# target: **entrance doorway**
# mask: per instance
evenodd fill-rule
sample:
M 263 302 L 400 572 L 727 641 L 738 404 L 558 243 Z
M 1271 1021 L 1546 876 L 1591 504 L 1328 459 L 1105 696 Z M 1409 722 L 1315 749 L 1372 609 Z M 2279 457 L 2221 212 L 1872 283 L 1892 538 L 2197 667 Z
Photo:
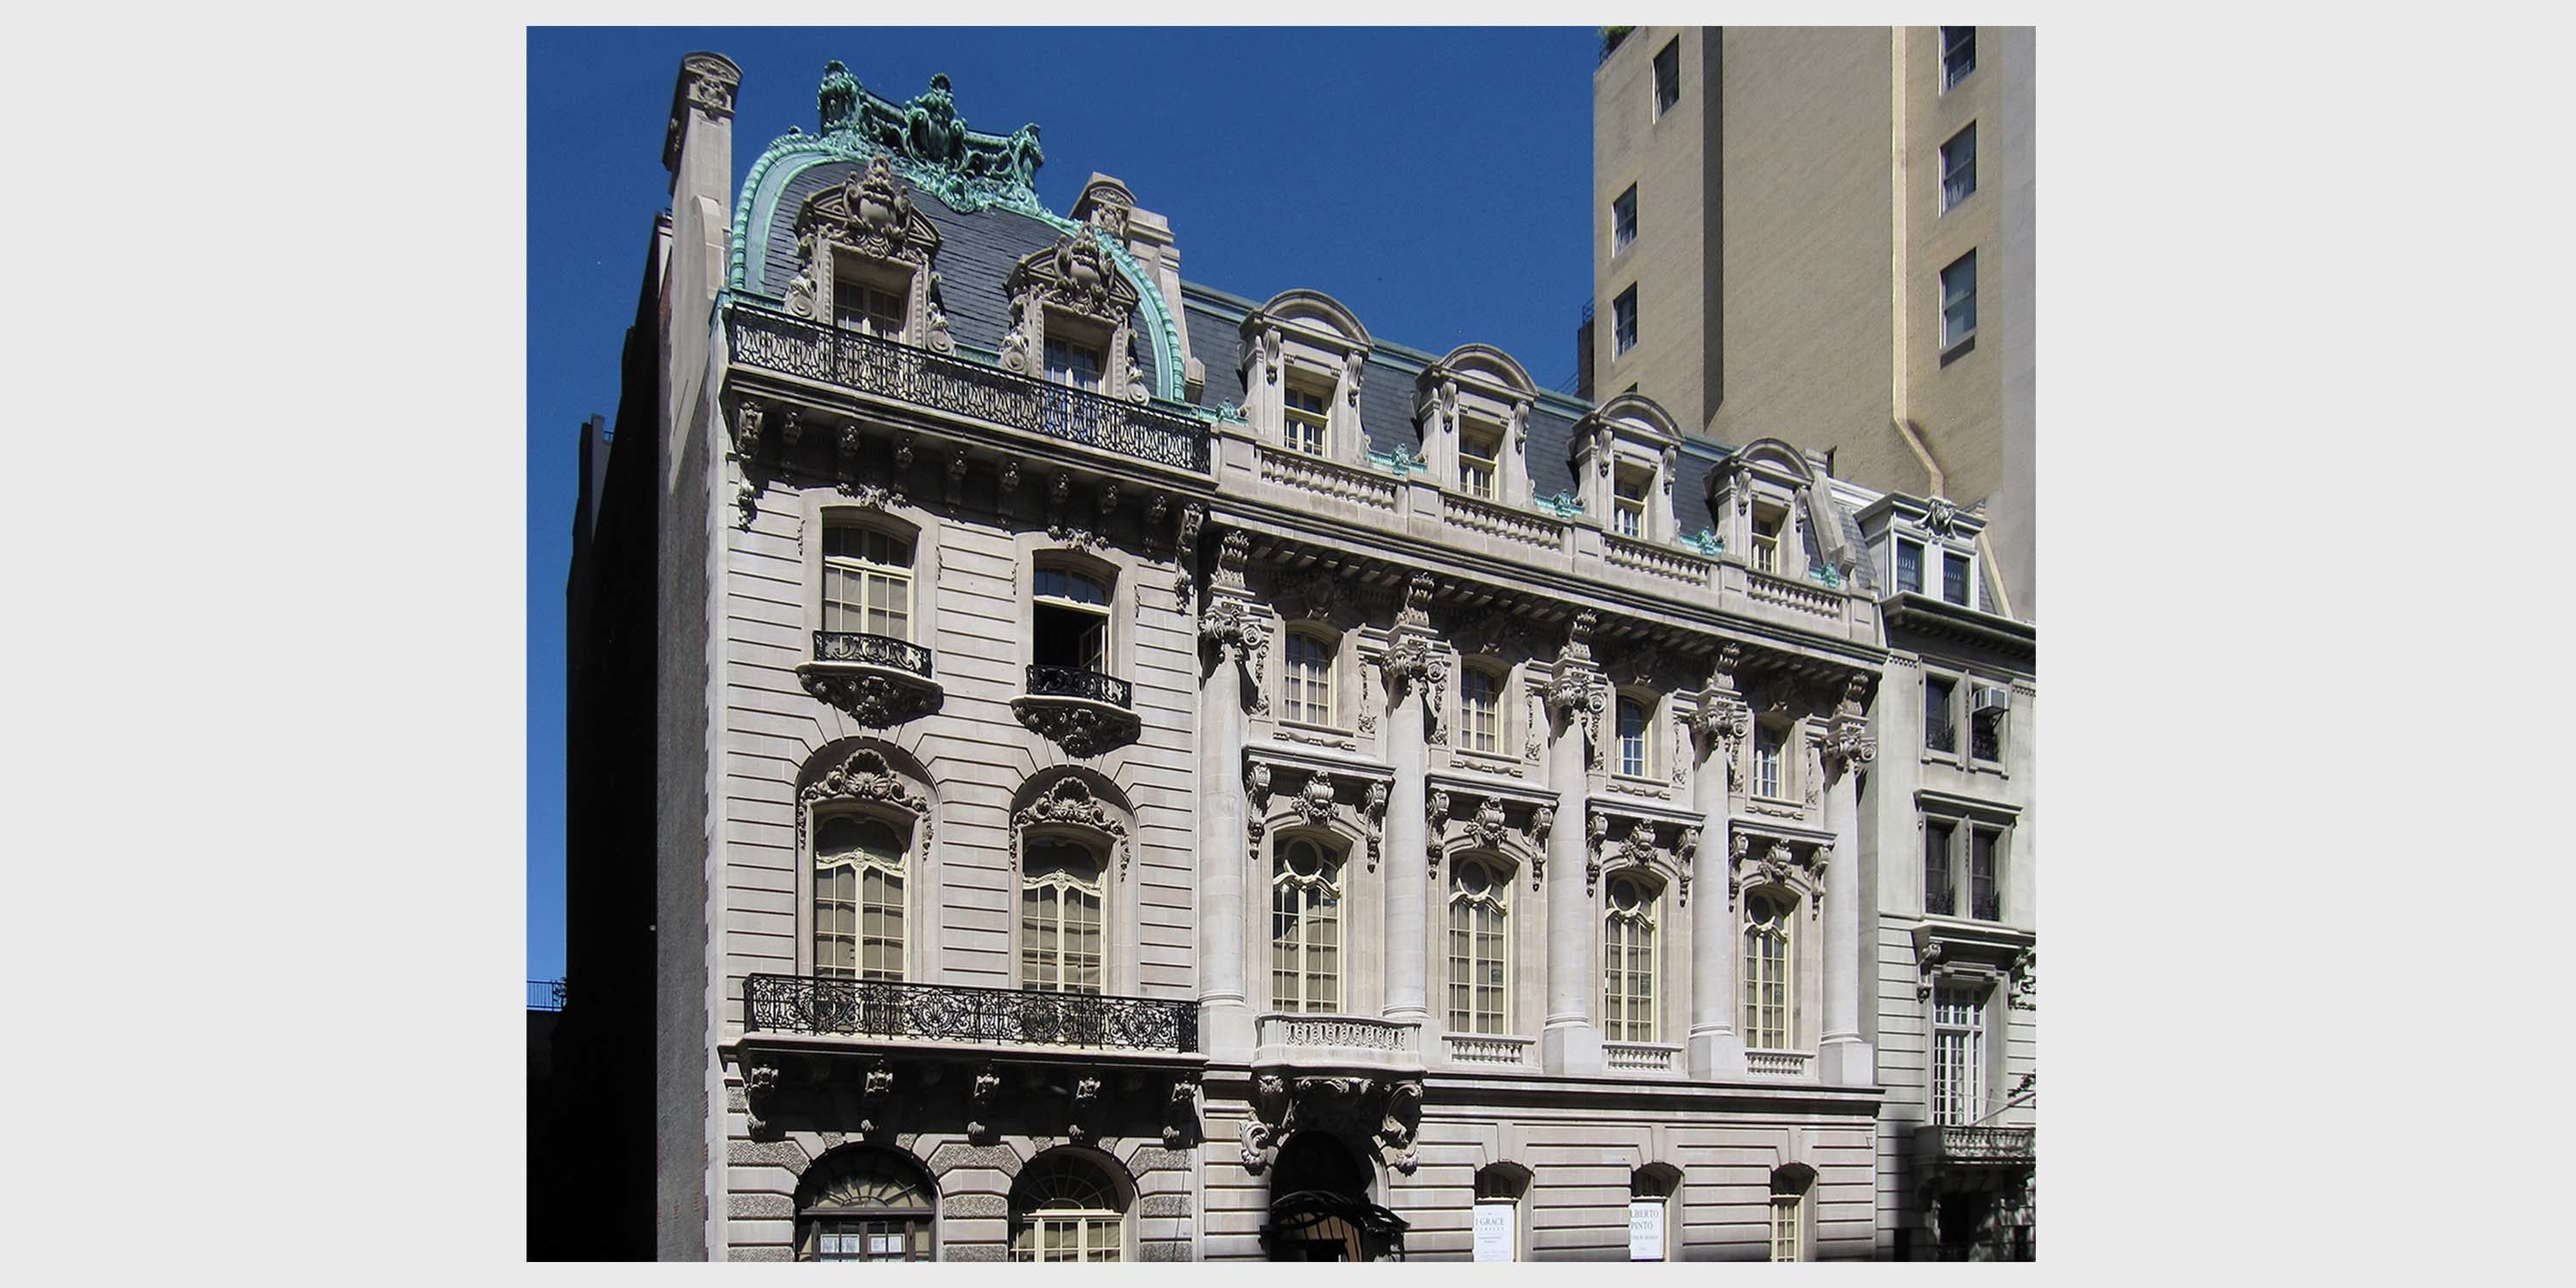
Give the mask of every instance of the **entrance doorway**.
M 1406 1222 L 1367 1197 L 1374 1180 L 1372 1170 L 1336 1139 L 1324 1133 L 1311 1130 L 1294 1133 L 1284 1144 L 1272 1171 L 1272 1202 L 1269 1222 L 1259 1233 L 1267 1258 L 1274 1261 L 1341 1261 L 1402 1260 Z

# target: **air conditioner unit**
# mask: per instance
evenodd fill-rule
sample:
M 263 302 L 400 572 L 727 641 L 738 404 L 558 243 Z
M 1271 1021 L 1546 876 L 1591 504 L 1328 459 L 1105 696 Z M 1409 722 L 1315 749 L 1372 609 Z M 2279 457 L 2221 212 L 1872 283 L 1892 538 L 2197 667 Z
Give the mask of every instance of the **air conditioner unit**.
M 2009 710 L 2009 692 L 2006 688 L 1981 686 L 1973 690 L 1972 711 L 1975 715 Z

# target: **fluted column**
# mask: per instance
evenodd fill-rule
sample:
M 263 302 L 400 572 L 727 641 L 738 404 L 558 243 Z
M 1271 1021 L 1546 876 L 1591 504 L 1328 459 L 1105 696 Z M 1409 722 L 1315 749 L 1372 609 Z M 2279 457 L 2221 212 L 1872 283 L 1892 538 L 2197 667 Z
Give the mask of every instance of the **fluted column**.
M 1731 673 L 1711 684 L 1692 723 L 1700 735 L 1701 761 L 1695 777 L 1696 805 L 1703 814 L 1694 881 L 1700 893 L 1692 906 L 1692 1003 L 1687 1055 L 1690 1076 L 1699 1080 L 1747 1073 L 1742 1036 L 1732 1028 L 1737 1005 L 1735 965 L 1738 949 L 1734 917 L 1733 850 L 1729 824 L 1729 788 L 1734 748 L 1750 729 L 1750 710 L 1734 696 Z
M 1241 570 L 1246 534 L 1226 533 L 1218 576 L 1199 626 L 1202 650 L 1213 655 L 1201 684 L 1198 796 L 1200 897 L 1197 921 L 1197 958 L 1202 1050 L 1217 1058 L 1248 1059 L 1255 1042 L 1255 1024 L 1245 988 L 1245 872 L 1249 864 L 1243 773 L 1244 715 L 1247 692 L 1258 693 L 1260 659 L 1265 655 L 1268 630 L 1245 590 Z
M 1548 781 L 1558 800 L 1547 841 L 1546 916 L 1548 1007 L 1540 1042 L 1543 1065 L 1552 1073 L 1591 1074 L 1605 1071 L 1601 1037 L 1593 1018 L 1592 1000 L 1600 982 L 1592 898 L 1586 882 L 1587 749 L 1606 700 L 1601 679 L 1593 668 L 1588 644 L 1594 617 L 1588 610 L 1578 616 L 1571 639 L 1559 655 L 1545 691 L 1551 738 L 1548 751 Z
M 1861 1033 L 1860 1006 L 1864 968 L 1861 944 L 1857 775 L 1874 755 L 1874 740 L 1868 737 L 1860 699 L 1867 677 L 1855 677 L 1827 732 L 1822 757 L 1829 779 L 1824 795 L 1825 823 L 1836 839 L 1824 879 L 1824 1009 L 1820 1055 L 1824 1079 L 1844 1085 L 1869 1085 L 1875 1082 L 1874 1053 Z
M 1417 1024 L 1427 1021 L 1428 908 L 1425 793 L 1425 717 L 1430 703 L 1436 702 L 1448 668 L 1440 645 L 1429 629 L 1428 604 L 1434 588 L 1430 575 L 1417 572 L 1410 580 L 1394 638 L 1381 662 L 1388 698 L 1384 751 L 1394 774 L 1388 797 L 1383 863 L 1388 942 L 1384 1017 Z

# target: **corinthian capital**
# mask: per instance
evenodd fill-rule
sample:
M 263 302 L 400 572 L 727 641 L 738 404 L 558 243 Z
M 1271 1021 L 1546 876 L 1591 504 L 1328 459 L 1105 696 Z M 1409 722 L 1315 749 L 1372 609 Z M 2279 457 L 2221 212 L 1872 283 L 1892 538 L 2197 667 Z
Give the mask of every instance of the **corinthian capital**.
M 1216 596 L 1200 620 L 1199 629 L 1202 646 L 1215 646 L 1227 660 L 1243 660 L 1258 657 L 1267 642 L 1267 625 L 1258 612 L 1241 599 L 1229 596 Z
M 1710 739 L 1712 749 L 1730 749 L 1749 734 L 1752 719 L 1750 707 L 1728 695 L 1712 693 L 1705 697 L 1690 718 L 1690 727 L 1695 732 Z
M 1426 694 L 1437 692 L 1445 681 L 1447 670 L 1446 651 L 1430 635 L 1408 631 L 1401 634 L 1390 644 L 1379 663 L 1391 689 L 1399 695 L 1408 684 L 1421 684 Z
M 1830 724 L 1822 741 L 1822 758 L 1828 766 L 1839 772 L 1847 773 L 1865 766 L 1875 757 L 1875 740 L 1866 734 L 1866 722 L 1862 718 L 1849 715 L 1837 715 Z

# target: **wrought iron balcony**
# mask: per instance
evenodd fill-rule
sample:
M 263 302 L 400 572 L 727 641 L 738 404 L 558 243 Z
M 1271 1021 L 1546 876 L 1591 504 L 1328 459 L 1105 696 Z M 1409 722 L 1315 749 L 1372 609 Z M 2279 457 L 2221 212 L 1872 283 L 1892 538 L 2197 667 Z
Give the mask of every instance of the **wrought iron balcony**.
M 2035 1128 L 2027 1126 L 1959 1126 L 1926 1125 L 1915 1128 L 1914 1151 L 1918 1157 L 1952 1164 L 1999 1166 L 2027 1165 L 2035 1162 Z
M 1196 420 L 896 342 L 736 302 L 726 309 L 730 359 L 734 364 L 830 384 L 923 407 L 949 411 L 1163 465 L 1203 473 L 1211 468 L 1208 427 Z
M 1124 709 L 1132 709 L 1132 686 L 1126 681 L 1101 673 L 1079 668 L 1031 664 L 1027 669 L 1027 695 L 1043 697 L 1070 697 L 1105 703 Z
M 745 979 L 745 1033 L 841 1035 L 940 1042 L 1192 1053 L 1198 1046 L 1198 1011 L 1190 1001 L 837 978 L 756 974 Z
M 814 634 L 814 657 L 816 661 L 858 663 L 902 670 L 926 679 L 933 676 L 932 654 L 929 648 L 898 638 L 866 633 L 816 630 Z

